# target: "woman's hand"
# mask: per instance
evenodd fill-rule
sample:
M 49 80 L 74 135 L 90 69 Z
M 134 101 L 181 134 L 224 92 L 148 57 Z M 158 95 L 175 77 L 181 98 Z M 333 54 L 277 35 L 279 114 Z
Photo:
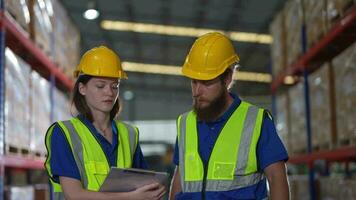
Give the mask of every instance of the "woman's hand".
M 146 185 L 139 188 L 132 192 L 130 192 L 130 199 L 139 200 L 158 200 L 162 198 L 166 192 L 166 188 L 158 183 L 151 183 L 153 184 Z

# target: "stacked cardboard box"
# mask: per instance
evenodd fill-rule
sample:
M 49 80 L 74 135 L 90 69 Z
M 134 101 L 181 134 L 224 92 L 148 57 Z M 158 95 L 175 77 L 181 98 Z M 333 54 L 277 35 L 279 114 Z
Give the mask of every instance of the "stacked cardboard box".
M 331 125 L 330 87 L 329 71 L 331 67 L 329 63 L 326 63 L 317 71 L 310 75 L 309 81 L 310 91 L 311 119 L 311 123 L 313 139 L 313 146 L 318 148 L 324 148 L 322 149 L 328 148 L 332 146 L 331 131 L 332 130 Z
M 56 121 L 60 121 L 67 120 L 71 118 L 70 111 L 70 105 L 69 98 L 62 92 L 57 89 L 55 89 L 53 95 L 53 122 Z
M 356 180 L 354 179 L 345 179 L 344 177 L 340 176 L 336 176 L 332 177 L 330 176 L 328 177 L 320 177 L 320 199 L 335 200 L 345 199 L 350 200 L 356 200 L 356 190 L 355 192 L 356 184 Z
M 282 94 L 278 95 L 276 100 L 277 104 L 276 128 L 279 135 L 288 151 L 292 150 L 291 142 L 290 131 L 290 113 L 289 102 L 288 93 L 284 93 L 286 94 Z
M 274 76 L 281 72 L 286 66 L 286 35 L 285 24 L 284 20 L 285 20 L 284 12 L 282 10 L 275 18 L 270 26 L 270 32 L 273 39 L 273 41 L 271 45 L 271 55 L 273 63 L 273 67 L 272 68 Z
M 29 8 L 28 5 L 28 0 L 5 0 L 5 4 L 6 12 L 7 10 L 10 14 L 17 22 L 26 32 L 29 32 L 30 14 Z
M 327 6 L 326 4 L 327 10 L 327 19 L 330 27 L 331 26 L 332 26 L 335 21 L 339 18 L 343 16 L 348 9 L 354 5 L 356 1 L 354 0 L 326 0 Z
M 50 86 L 48 81 L 40 76 L 36 71 L 32 71 L 31 76 L 31 81 L 32 85 L 31 92 L 31 98 L 32 96 L 31 105 L 32 110 L 31 113 L 31 151 L 44 155 L 46 153 L 46 149 L 44 144 L 44 140 L 46 131 L 50 125 L 50 98 L 49 96 Z
M 5 199 L 10 200 L 35 200 L 34 195 L 34 187 L 32 186 L 10 186 L 5 189 Z
M 53 39 L 53 25 L 51 21 L 51 18 L 53 14 L 52 6 L 50 1 L 48 0 L 35 0 L 35 2 L 33 6 L 33 18 L 30 20 L 33 20 L 33 31 L 32 36 L 31 36 L 36 43 L 47 55 L 52 56 L 53 56 L 53 50 L 54 46 Z
M 293 0 L 287 2 L 284 9 L 285 17 L 286 38 L 286 40 L 287 58 L 286 58 L 288 67 L 290 65 L 301 55 L 302 51 L 302 46 L 301 33 L 303 21 L 303 13 L 302 0 Z
M 59 0 L 6 0 L 6 8 L 20 25 L 29 33 L 31 38 L 61 69 L 67 76 L 72 77 L 72 72 L 79 62 L 80 52 L 80 32 L 68 16 L 69 16 Z
M 29 149 L 29 141 L 30 139 L 29 134 L 30 124 L 29 117 L 30 110 L 28 104 L 30 96 L 29 88 L 30 78 L 30 67 L 26 63 L 13 53 L 10 49 L 6 48 L 5 53 L 6 60 L 5 61 L 5 80 L 6 84 L 5 91 L 5 139 L 6 145 L 16 148 L 21 149 Z
M 307 142 L 306 137 L 307 139 L 306 130 L 305 109 L 304 90 L 303 83 L 302 81 L 289 90 L 290 100 L 290 104 L 291 136 L 291 140 L 292 152 L 295 153 L 299 153 L 306 152 L 307 146 Z
M 290 189 L 291 199 L 300 200 L 305 199 L 309 199 L 310 190 L 309 187 L 309 180 L 307 175 L 292 175 L 294 176 L 289 176 L 289 183 Z M 318 183 L 318 181 L 315 182 Z
M 80 35 L 79 31 L 76 27 L 68 17 L 68 13 L 60 3 L 58 0 L 52 0 L 52 4 L 54 9 L 54 16 L 52 19 L 54 34 L 54 41 L 55 45 L 54 52 L 54 59 L 56 63 L 63 71 L 67 76 L 71 77 L 73 76 L 73 72 L 75 68 L 79 62 L 80 52 Z
M 356 57 L 356 43 L 355 43 L 335 58 L 332 62 L 335 78 L 336 105 L 337 130 L 338 136 L 338 140 L 342 143 L 348 143 L 356 140 L 356 123 L 355 125 L 356 114 L 355 110 L 356 106 Z
M 327 26 L 326 7 L 326 0 L 305 0 L 305 13 L 306 34 L 307 38 L 307 47 L 309 48 L 318 41 L 322 36 L 326 34 L 327 30 Z

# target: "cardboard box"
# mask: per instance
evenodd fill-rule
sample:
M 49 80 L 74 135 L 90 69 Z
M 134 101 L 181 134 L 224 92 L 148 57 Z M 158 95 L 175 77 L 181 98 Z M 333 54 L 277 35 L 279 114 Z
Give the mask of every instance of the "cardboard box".
M 350 140 L 356 140 L 356 123 L 355 125 L 356 114 L 355 110 L 356 106 L 356 49 L 356 43 L 355 43 L 347 49 L 336 57 L 334 59 L 332 62 L 335 78 L 336 105 L 336 112 L 337 126 L 338 140 L 344 142 L 349 143 Z
M 310 98 L 311 119 L 312 141 L 313 147 L 320 149 L 329 149 L 332 145 L 333 141 L 332 140 L 331 114 L 330 99 L 330 88 L 329 71 L 331 67 L 329 63 L 325 63 L 319 69 L 309 76 Z
M 29 91 L 30 79 L 30 66 L 26 63 L 20 58 L 16 55 L 8 48 L 6 48 L 5 53 L 5 80 L 6 84 L 5 89 L 5 137 L 6 145 L 13 148 L 17 148 L 18 153 L 20 153 L 21 149 L 29 149 L 30 141 L 30 111 L 29 107 L 30 95 Z
M 272 68 L 273 74 L 276 75 L 280 73 L 286 66 L 286 40 L 285 19 L 285 15 L 283 11 L 280 12 L 280 13 L 276 15 L 274 19 L 269 28 L 270 29 L 270 33 L 273 39 L 271 46 Z

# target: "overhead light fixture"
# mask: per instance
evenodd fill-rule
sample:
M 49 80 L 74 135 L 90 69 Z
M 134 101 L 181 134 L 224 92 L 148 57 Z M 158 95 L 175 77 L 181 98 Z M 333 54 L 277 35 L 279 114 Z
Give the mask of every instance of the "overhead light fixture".
M 85 11 L 83 15 L 85 19 L 89 20 L 93 20 L 97 18 L 99 16 L 99 12 L 97 10 L 93 9 L 89 9 Z
M 146 73 L 160 74 L 173 75 L 182 75 L 180 67 L 176 66 L 164 65 L 154 64 L 150 64 L 131 62 L 123 62 L 122 64 L 125 71 L 137 72 Z
M 256 82 L 271 83 L 272 79 L 272 76 L 270 74 L 266 73 L 249 72 L 241 71 L 237 71 L 234 76 L 234 80 L 247 81 Z
M 99 17 L 100 13 L 99 12 L 96 8 L 95 3 L 94 1 L 89 1 L 87 6 L 87 10 L 83 12 L 83 17 L 88 20 L 93 20 Z
M 157 24 L 139 23 L 119 21 L 103 20 L 101 23 L 101 27 L 106 30 L 123 31 L 129 31 L 143 33 L 159 34 L 164 35 L 176 36 L 197 37 L 209 32 L 220 32 L 225 34 L 235 41 L 243 42 L 247 42 L 267 44 L 272 44 L 272 37 L 268 34 L 259 34 L 255 33 L 243 32 L 225 31 L 216 29 L 208 29 L 188 27 L 178 26 L 163 25 Z
M 133 72 L 146 73 L 158 74 L 182 76 L 181 69 L 181 67 L 179 66 L 166 65 L 150 64 L 131 62 L 123 62 L 122 64 L 125 71 Z M 238 71 L 233 78 L 235 79 L 233 80 L 245 81 L 258 82 L 267 83 L 271 83 L 272 78 L 270 74 L 264 73 L 248 72 L 242 71 Z

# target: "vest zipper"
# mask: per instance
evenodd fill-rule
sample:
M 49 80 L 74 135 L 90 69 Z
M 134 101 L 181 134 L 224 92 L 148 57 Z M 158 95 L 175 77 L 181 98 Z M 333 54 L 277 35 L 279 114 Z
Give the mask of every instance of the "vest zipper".
M 207 165 L 204 165 L 204 174 L 203 179 L 202 192 L 202 196 L 201 194 L 202 200 L 205 200 L 206 184 L 207 174 L 208 162 Z M 210 160 L 210 157 L 209 158 Z
M 208 169 L 210 158 L 213 151 L 213 150 L 212 150 L 209 156 L 206 164 L 202 164 L 204 165 L 204 174 L 203 178 L 202 193 L 201 198 L 202 196 L 202 200 L 205 200 L 206 196 L 205 191 L 206 193 L 206 185 Z M 236 111 L 237 108 L 234 109 L 236 110 L 232 112 L 229 117 L 228 120 L 227 119 L 219 132 L 219 134 L 214 143 L 213 148 L 214 150 L 215 145 L 215 144 L 217 141 L 220 135 L 220 134 L 224 128 L 227 122 L 230 118 L 232 114 Z M 199 146 L 199 138 L 198 140 L 198 148 Z

